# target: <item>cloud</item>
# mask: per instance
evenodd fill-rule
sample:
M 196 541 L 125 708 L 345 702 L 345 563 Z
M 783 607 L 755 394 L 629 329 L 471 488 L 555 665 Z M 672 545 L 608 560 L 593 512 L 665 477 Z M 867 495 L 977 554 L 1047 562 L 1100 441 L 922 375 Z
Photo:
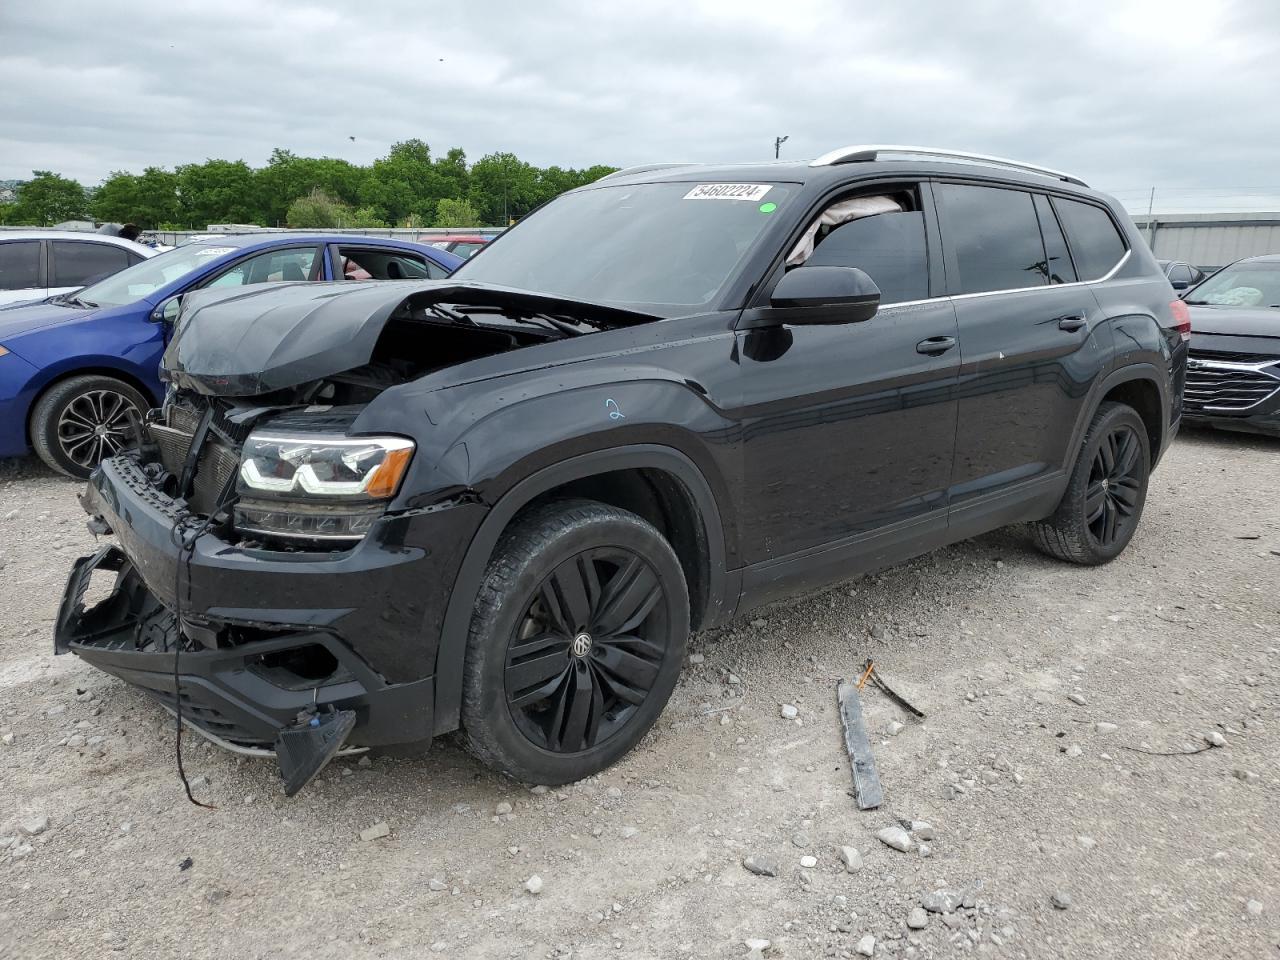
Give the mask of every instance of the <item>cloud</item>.
M 539 165 L 631 164 L 655 160 L 752 160 L 770 156 L 776 135 L 789 135 L 783 156 L 809 157 L 848 142 L 926 143 L 1019 157 L 1075 172 L 1132 202 L 1156 184 L 1170 198 L 1221 197 L 1220 207 L 1250 192 L 1280 194 L 1273 92 L 1280 84 L 1280 6 L 1269 0 L 1224 3 L 1087 0 L 1064 5 L 1005 2 L 798 0 L 783 4 L 758 0 L 608 4 L 487 0 L 482 4 L 260 2 L 179 3 L 136 0 L 127 5 L 71 0 L 57 4 L 0 4 L 0 87 L 8 91 L 0 134 L 0 179 L 50 167 L 93 185 L 111 171 L 224 157 L 262 165 L 273 147 L 367 163 L 398 140 L 421 136 L 438 151 L 461 145 L 471 158 L 505 149 Z

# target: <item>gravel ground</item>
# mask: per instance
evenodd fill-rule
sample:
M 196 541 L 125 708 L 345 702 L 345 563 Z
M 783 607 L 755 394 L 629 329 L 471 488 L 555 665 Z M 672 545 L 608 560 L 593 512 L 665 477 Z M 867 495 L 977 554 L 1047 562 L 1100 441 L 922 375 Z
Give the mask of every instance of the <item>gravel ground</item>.
M 1106 569 L 1070 568 L 1035 554 L 1022 530 L 1003 531 L 695 637 L 684 679 L 655 731 L 618 767 L 560 791 L 530 790 L 492 775 L 448 740 L 421 759 L 340 760 L 299 797 L 286 801 L 270 763 L 238 759 L 186 737 L 186 769 L 212 811 L 187 804 L 174 771 L 172 729 L 157 705 L 71 657 L 53 659 L 49 634 L 69 562 L 92 546 L 71 484 L 27 461 L 0 463 L 0 843 L 0 955 L 7 957 L 748 957 L 951 957 L 1280 957 L 1280 632 L 1280 441 L 1185 433 L 1156 474 L 1137 540 Z M 868 656 L 929 718 L 914 722 L 876 691 L 862 694 L 886 799 L 879 811 L 856 810 L 833 691 Z M 910 853 L 891 849 L 876 836 L 883 828 L 917 820 Z M 387 834 L 364 841 L 360 833 L 381 823 Z

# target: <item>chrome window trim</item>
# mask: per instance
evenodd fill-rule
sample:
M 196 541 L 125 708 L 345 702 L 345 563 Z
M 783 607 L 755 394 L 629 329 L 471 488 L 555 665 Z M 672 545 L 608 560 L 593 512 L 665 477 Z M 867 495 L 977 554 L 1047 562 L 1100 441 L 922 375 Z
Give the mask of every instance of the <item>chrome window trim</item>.
M 1009 294 L 1062 289 L 1100 284 L 1111 280 L 1128 261 L 1132 253 L 1131 249 L 1126 249 L 1125 254 L 1106 275 L 1093 280 L 1078 281 L 1062 284 L 1041 285 L 1019 288 L 1011 288 L 993 291 L 946 295 L 916 300 L 887 304 L 880 310 L 951 300 L 972 299 Z

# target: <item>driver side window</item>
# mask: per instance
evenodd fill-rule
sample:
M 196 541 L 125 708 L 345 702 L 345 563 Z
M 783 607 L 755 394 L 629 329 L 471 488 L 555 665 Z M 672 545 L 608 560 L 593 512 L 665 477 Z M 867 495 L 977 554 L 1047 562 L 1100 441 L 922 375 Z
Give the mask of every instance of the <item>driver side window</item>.
M 246 285 L 276 281 L 305 281 L 314 279 L 318 248 L 308 247 L 268 251 L 241 261 L 204 286 L 211 288 Z
M 929 289 L 925 226 L 922 213 L 917 210 L 876 214 L 839 225 L 819 241 L 812 254 L 806 261 L 806 266 L 837 266 L 856 267 L 864 271 L 880 288 L 882 305 L 928 299 Z

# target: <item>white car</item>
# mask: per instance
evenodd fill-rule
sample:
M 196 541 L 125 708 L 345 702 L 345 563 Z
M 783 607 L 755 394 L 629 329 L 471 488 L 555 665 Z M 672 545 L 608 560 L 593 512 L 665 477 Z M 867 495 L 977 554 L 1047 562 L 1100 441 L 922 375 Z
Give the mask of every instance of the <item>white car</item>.
M 127 239 L 93 233 L 33 229 L 27 230 L 0 231 L 0 305 L 42 299 L 51 296 L 69 293 L 155 255 L 157 251 Z

